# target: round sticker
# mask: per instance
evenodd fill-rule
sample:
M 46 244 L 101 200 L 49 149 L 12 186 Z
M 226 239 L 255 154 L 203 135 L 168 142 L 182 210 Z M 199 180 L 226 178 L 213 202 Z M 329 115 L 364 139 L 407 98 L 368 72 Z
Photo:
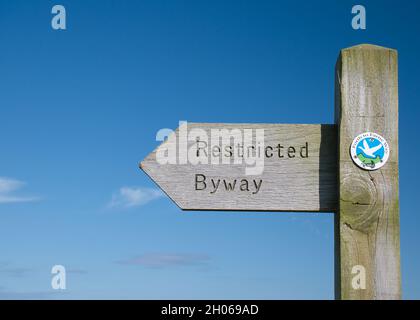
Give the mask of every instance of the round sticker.
M 387 162 L 389 155 L 389 146 L 386 140 L 380 135 L 375 133 L 370 132 L 366 132 L 357 136 L 353 141 L 350 148 L 350 153 L 353 161 L 360 167 L 367 170 L 376 170 L 380 168 Z

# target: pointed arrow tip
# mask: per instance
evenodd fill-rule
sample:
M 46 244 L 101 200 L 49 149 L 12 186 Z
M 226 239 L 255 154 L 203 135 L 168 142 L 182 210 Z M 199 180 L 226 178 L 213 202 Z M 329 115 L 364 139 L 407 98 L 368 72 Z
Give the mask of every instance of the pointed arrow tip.
M 144 171 L 144 163 L 143 162 L 145 161 L 140 161 L 139 164 L 139 168 Z
M 168 192 L 164 185 L 162 185 L 156 180 L 152 177 L 152 173 L 148 170 L 146 170 L 147 166 L 150 170 L 151 167 L 153 168 L 153 163 L 150 167 L 150 162 L 148 167 L 146 161 L 147 158 L 142 161 L 140 161 L 138 165 L 141 170 L 148 176 L 152 179 L 152 180 L 162 191 L 164 193 L 182 210 L 185 210 L 184 206 L 181 202 L 180 200 L 177 200 L 173 197 L 172 192 Z

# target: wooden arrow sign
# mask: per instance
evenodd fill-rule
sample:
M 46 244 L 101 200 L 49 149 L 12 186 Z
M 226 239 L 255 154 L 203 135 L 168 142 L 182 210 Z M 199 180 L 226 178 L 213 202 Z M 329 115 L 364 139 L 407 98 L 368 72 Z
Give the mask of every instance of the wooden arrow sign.
M 140 167 L 182 210 L 236 210 L 259 211 L 315 211 L 334 212 L 337 207 L 337 133 L 336 125 L 288 124 L 232 124 L 184 123 L 174 132 L 153 152 L 140 163 Z

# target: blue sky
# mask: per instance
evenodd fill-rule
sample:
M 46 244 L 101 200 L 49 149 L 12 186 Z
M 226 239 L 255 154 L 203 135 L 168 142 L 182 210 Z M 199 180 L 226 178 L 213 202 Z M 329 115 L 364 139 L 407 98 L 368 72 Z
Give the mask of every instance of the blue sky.
M 0 298 L 167 298 L 332 299 L 334 295 L 333 215 L 308 213 L 181 212 L 168 198 L 160 196 L 151 180 L 137 168 L 138 162 L 156 147 L 155 134 L 161 128 L 176 128 L 179 121 L 210 122 L 334 123 L 334 65 L 340 49 L 362 43 L 371 43 L 399 49 L 401 250 L 404 298 L 420 299 L 420 249 L 418 186 L 420 174 L 415 161 L 420 155 L 413 143 L 420 133 L 419 119 L 420 29 L 420 4 L 415 1 L 363 1 L 367 11 L 367 31 L 355 31 L 351 27 L 353 1 L 156 1 L 10 1 L 0 0 L 0 151 Z M 67 290 L 59 293 L 51 289 L 51 266 L 63 264 L 67 270 Z M 51 28 L 51 9 L 54 4 L 63 4 L 67 11 L 67 31 L 56 31 Z

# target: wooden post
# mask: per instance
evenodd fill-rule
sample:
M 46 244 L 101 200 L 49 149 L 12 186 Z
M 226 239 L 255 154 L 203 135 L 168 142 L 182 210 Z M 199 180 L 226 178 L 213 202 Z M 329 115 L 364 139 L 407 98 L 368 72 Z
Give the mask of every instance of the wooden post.
M 342 50 L 336 66 L 336 123 L 338 127 L 338 182 L 339 194 L 338 209 L 335 220 L 336 268 L 336 299 L 401 299 L 399 211 L 398 172 L 398 101 L 397 52 L 391 49 L 370 45 L 360 45 Z M 374 171 L 366 171 L 354 164 L 350 156 L 349 148 L 354 138 L 362 132 L 376 132 L 386 139 L 390 147 L 389 161 L 382 167 Z M 366 287 L 354 286 L 353 278 L 361 274 L 364 268 L 366 272 Z

